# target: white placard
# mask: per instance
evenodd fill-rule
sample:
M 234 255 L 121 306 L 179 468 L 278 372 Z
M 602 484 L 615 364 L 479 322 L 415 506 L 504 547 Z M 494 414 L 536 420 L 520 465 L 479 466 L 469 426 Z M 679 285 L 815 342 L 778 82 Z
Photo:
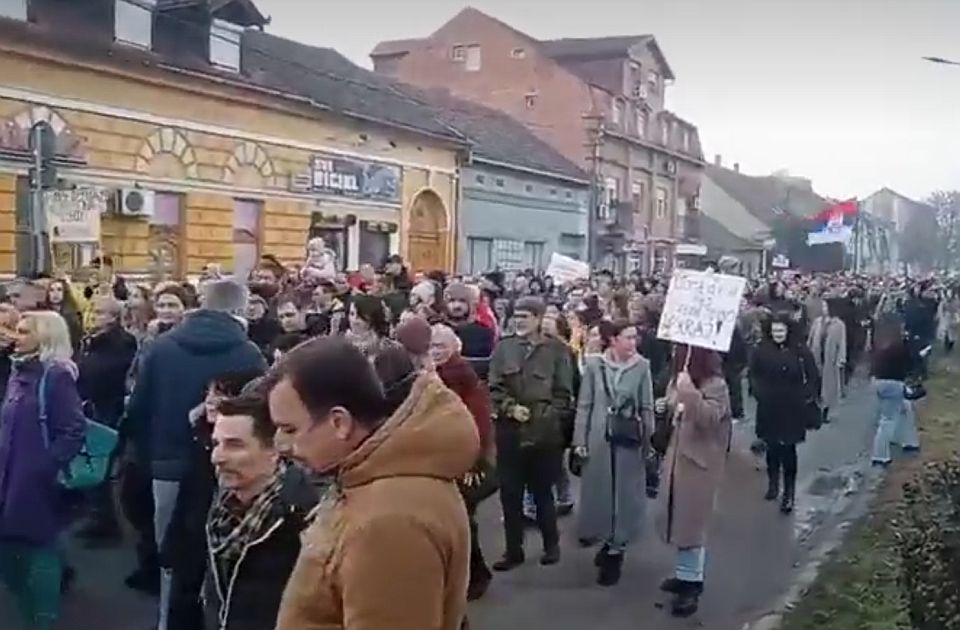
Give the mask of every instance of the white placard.
M 570 283 L 589 278 L 590 274 L 590 267 L 588 263 L 577 260 L 573 258 L 556 253 L 552 253 L 550 261 L 546 271 L 546 275 L 551 276 L 557 284 L 563 284 Z
M 90 187 L 79 187 L 67 190 L 53 190 L 44 192 L 44 208 L 46 216 L 47 230 L 51 242 L 70 243 L 99 243 L 101 233 L 101 215 L 107 211 L 108 190 L 102 188 Z
M 727 275 L 709 271 L 705 272 L 681 269 L 675 269 L 672 276 L 658 330 L 658 337 L 673 342 L 724 352 L 728 351 L 736 324 L 746 281 L 743 277 Z

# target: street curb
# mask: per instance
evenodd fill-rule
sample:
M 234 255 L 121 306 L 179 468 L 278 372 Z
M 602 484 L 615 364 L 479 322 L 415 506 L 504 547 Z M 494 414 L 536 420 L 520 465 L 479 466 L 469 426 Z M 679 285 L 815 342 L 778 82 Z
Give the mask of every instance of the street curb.
M 859 469 L 864 475 L 864 488 L 848 506 L 835 529 L 824 541 L 814 548 L 792 585 L 770 610 L 754 620 L 744 624 L 741 630 L 776 630 L 782 626 L 786 616 L 807 593 L 809 588 L 817 578 L 823 565 L 837 548 L 841 546 L 851 526 L 867 516 L 870 506 L 877 495 L 885 476 L 884 474 L 868 474 L 870 468 L 868 460 L 867 465 Z

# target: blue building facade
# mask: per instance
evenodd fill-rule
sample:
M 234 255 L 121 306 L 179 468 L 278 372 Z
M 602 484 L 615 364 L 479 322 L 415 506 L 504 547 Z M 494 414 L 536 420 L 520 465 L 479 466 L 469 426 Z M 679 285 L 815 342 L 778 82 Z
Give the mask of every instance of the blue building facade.
M 463 169 L 459 253 L 459 269 L 461 273 L 475 274 L 497 269 L 505 271 L 529 269 L 542 270 L 546 268 L 553 252 L 583 260 L 587 259 L 587 242 L 589 195 L 588 182 L 567 176 L 537 172 L 503 164 L 490 164 L 475 159 L 473 164 Z

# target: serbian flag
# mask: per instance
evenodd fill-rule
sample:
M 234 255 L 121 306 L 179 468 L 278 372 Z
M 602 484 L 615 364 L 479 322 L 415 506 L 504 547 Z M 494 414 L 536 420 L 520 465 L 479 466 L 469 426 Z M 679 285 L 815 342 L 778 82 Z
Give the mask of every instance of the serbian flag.
M 832 203 L 811 219 L 814 225 L 814 229 L 808 233 L 807 241 L 809 245 L 816 245 L 834 243 L 848 243 L 853 236 L 853 226 L 859 211 L 859 205 L 856 199 Z

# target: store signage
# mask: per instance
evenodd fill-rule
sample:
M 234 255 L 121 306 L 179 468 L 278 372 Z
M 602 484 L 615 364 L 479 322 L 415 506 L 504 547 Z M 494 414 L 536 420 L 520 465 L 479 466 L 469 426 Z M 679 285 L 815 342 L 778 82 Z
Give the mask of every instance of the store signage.
M 401 199 L 401 169 L 397 166 L 324 154 L 318 154 L 313 157 L 311 163 L 311 190 L 314 192 L 351 198 L 392 203 L 399 203 Z

